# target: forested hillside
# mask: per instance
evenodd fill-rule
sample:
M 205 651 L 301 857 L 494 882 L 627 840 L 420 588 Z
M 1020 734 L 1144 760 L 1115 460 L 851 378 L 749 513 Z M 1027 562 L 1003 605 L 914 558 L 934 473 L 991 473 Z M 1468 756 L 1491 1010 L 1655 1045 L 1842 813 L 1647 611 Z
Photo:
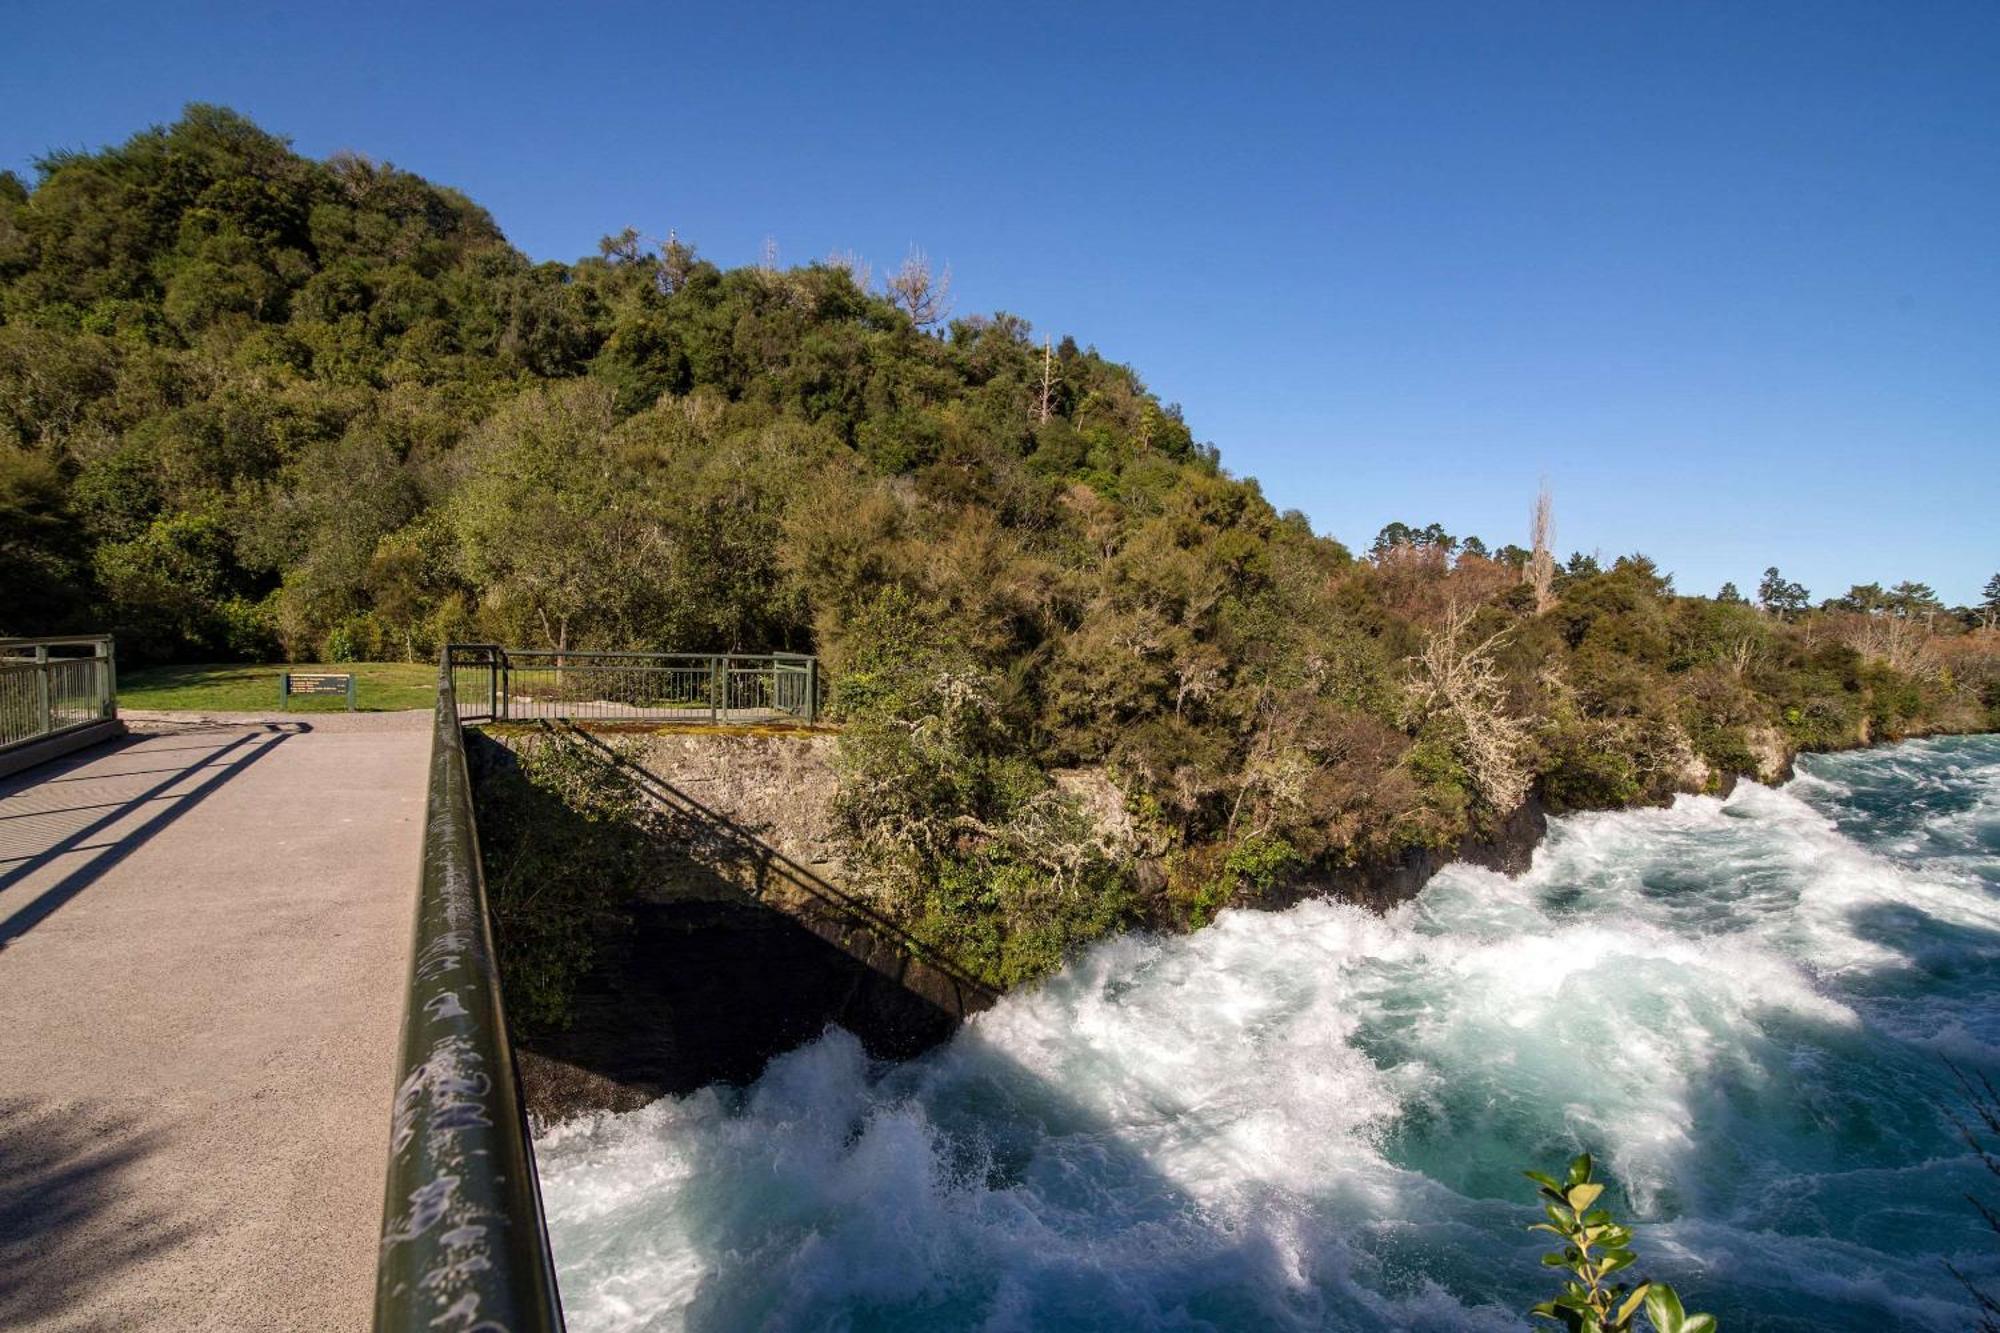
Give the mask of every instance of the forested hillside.
M 1361 560 L 1231 475 L 1130 369 L 1009 315 L 949 317 L 938 281 L 911 262 L 878 291 L 852 263 L 720 270 L 683 244 L 622 233 L 576 264 L 530 262 L 462 195 L 355 156 L 312 162 L 229 111 L 195 106 L 177 123 L 99 153 L 51 156 L 31 183 L 0 177 L 0 632 L 111 627 L 127 659 L 422 658 L 453 637 L 545 646 L 819 651 L 844 725 L 842 815 L 858 870 L 893 911 L 997 981 L 1047 970 L 1069 942 L 1131 922 L 1191 924 L 1290 875 L 1383 862 L 1490 828 L 1535 790 L 1555 809 L 1626 804 L 1776 768 L 1794 748 L 1993 723 L 2000 701 L 1991 613 L 1953 616 L 1917 586 L 1856 591 L 1819 610 L 1773 571 L 1759 605 L 1684 595 L 1644 556 L 1553 565 L 1530 552 L 1395 524 Z

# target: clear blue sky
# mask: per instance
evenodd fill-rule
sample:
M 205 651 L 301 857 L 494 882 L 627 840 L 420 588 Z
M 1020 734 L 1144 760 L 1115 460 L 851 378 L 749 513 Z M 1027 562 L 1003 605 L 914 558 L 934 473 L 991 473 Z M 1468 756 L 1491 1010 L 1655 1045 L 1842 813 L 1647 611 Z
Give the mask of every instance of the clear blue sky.
M 2000 551 L 2000 2 L 1484 0 L 1329 6 L 794 5 L 13 3 L 0 18 L 0 164 L 21 167 L 46 148 L 102 145 L 201 99 L 233 105 L 314 156 L 354 148 L 465 190 L 535 257 L 574 258 L 623 225 L 678 233 L 724 264 L 754 261 L 768 235 L 789 263 L 852 249 L 886 270 L 914 241 L 953 267 L 960 312 L 1005 308 L 1130 363 L 1274 500 L 1355 545 L 1393 518 L 1521 541 L 1539 477 L 1554 487 L 1561 547 L 1653 553 L 1690 591 L 1751 584 L 1772 561 L 1823 597 L 1859 580 L 1927 579 L 1950 601 L 1974 600 Z

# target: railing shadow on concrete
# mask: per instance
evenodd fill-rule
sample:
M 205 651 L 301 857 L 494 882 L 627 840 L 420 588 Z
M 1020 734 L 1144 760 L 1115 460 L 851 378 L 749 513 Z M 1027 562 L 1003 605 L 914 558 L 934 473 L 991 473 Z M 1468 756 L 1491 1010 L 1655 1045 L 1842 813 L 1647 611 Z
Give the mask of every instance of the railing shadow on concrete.
M 0 1094 L 0 1269 L 0 1327 L 81 1326 L 94 1291 L 120 1271 L 145 1262 L 192 1239 L 185 1224 L 172 1223 L 159 1210 L 134 1197 L 127 1174 L 154 1149 L 158 1133 L 136 1126 L 128 1113 L 110 1106 L 43 1103 Z M 33 1281 L 19 1280 L 33 1270 Z
M 100 877 L 293 734 L 310 729 L 303 724 L 288 724 L 241 735 L 217 747 L 197 747 L 204 758 L 198 762 L 146 773 L 166 772 L 167 776 L 138 793 L 107 805 L 108 812 L 71 830 L 47 845 L 38 844 L 18 857 L 0 857 L 0 893 L 5 893 L 64 856 L 93 851 L 96 855 L 0 918 L 0 952 L 79 895 Z M 0 801 L 41 784 L 51 777 L 40 771 L 0 780 Z M 155 803 L 162 808 L 135 827 L 117 834 L 112 842 L 92 845 L 87 841 Z M 78 759 L 54 774 L 53 780 L 66 780 L 66 773 L 106 757 L 101 753 Z M 208 767 L 215 770 L 186 791 L 174 793 L 170 790 Z M 126 742 L 125 751 L 145 745 L 142 737 Z M 0 837 L 0 846 L 21 841 L 18 837 Z M 79 807 L 64 807 L 40 814 L 73 812 Z

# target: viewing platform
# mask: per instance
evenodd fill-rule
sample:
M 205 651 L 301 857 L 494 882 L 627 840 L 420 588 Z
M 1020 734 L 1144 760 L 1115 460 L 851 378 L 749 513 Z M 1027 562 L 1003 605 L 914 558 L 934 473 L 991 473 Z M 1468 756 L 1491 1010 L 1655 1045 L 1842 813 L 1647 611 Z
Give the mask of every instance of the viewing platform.
M 382 1215 L 383 1176 L 419 869 L 431 727 L 429 713 L 317 714 L 272 722 L 130 721 L 131 735 L 0 780 L 0 1039 L 0 1328 L 30 1330 L 362 1330 L 370 1324 Z

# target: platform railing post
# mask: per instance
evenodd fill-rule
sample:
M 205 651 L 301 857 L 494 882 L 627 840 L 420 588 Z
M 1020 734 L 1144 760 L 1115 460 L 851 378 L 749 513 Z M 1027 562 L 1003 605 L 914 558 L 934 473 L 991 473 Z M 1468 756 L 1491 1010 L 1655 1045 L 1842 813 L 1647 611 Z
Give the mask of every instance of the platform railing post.
M 37 689 L 37 734 L 47 735 L 52 729 L 50 665 L 47 646 L 38 645 L 35 650 Z

